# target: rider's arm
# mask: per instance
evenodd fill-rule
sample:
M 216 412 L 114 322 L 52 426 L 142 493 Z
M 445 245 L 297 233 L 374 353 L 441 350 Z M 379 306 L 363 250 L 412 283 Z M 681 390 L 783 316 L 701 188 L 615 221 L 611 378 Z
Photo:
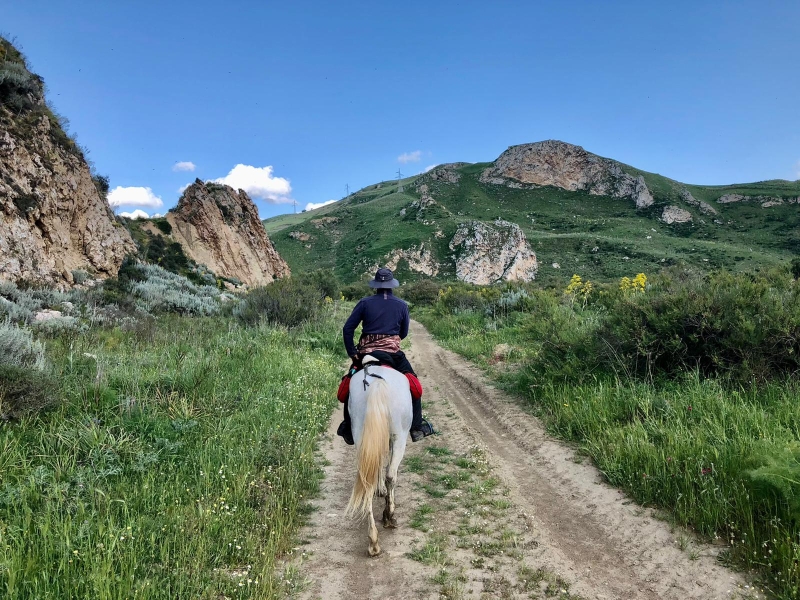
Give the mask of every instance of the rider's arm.
M 405 339 L 408 334 L 410 318 L 409 315 L 408 307 L 406 304 L 404 311 L 401 322 L 399 336 L 401 339 Z
M 364 305 L 363 301 L 359 301 L 344 325 L 343 330 L 343 335 L 344 343 L 348 356 L 353 357 L 357 354 L 353 338 L 355 331 L 363 317 Z

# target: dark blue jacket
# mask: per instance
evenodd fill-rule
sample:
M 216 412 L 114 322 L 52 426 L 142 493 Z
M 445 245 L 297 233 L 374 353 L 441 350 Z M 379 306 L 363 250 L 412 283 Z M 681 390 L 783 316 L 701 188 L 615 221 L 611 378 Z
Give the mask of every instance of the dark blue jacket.
M 398 335 L 402 340 L 407 336 L 410 320 L 408 306 L 405 301 L 394 296 L 390 290 L 378 290 L 376 294 L 364 298 L 358 302 L 343 328 L 344 342 L 348 356 L 356 355 L 356 350 L 353 336 L 358 324 L 362 323 L 362 334 L 377 334 Z

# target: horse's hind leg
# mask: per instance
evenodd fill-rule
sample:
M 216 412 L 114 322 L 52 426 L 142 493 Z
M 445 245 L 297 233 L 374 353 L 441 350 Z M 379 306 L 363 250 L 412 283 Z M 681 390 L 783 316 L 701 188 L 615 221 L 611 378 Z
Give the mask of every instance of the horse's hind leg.
M 390 434 L 388 457 L 385 464 L 382 464 L 381 471 L 376 492 L 377 496 L 382 497 L 387 497 L 387 483 L 386 478 L 394 453 L 394 445 L 396 437 L 396 434 Z
M 369 536 L 370 542 L 368 550 L 369 555 L 374 557 L 380 554 L 381 550 L 378 541 L 378 532 L 372 510 L 372 499 L 370 499 L 370 503 L 368 515 L 369 527 Z
M 405 448 L 407 441 L 407 437 L 392 435 L 392 452 L 386 475 L 386 483 L 387 491 L 385 508 L 383 514 L 383 523 L 385 528 L 395 528 L 398 526 L 395 514 L 395 489 L 399 466 L 404 454 Z

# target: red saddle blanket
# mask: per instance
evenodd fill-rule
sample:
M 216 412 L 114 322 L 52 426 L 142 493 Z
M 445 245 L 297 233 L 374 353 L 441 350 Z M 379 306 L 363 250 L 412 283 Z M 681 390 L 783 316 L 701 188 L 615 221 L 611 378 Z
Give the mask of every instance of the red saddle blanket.
M 423 389 L 421 383 L 415 375 L 411 373 L 406 373 L 405 375 L 408 380 L 412 399 L 420 399 L 423 393 Z M 351 376 L 348 372 L 341 380 L 337 393 L 338 400 L 343 403 L 346 402 L 349 396 L 349 388 Z

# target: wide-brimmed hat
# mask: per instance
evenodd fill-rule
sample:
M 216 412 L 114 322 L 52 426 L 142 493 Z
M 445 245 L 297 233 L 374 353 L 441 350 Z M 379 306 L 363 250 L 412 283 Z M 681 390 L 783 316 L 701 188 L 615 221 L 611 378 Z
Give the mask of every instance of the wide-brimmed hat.
M 395 279 L 391 270 L 386 268 L 381 268 L 377 270 L 374 280 L 369 281 L 369 286 L 372 288 L 394 288 L 400 285 L 399 281 Z

